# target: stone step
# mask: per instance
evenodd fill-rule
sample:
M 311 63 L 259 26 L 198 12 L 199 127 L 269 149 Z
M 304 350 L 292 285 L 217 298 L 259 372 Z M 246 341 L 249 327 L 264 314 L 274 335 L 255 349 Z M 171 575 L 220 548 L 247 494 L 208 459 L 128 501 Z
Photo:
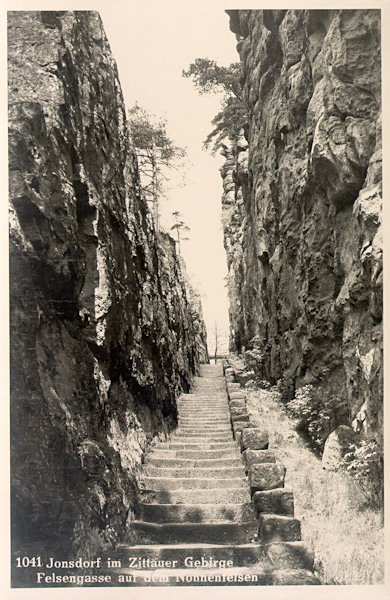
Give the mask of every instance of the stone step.
M 226 390 L 223 385 L 219 390 L 215 390 L 210 391 L 206 389 L 196 391 L 195 393 L 186 396 L 182 396 L 178 399 L 178 403 L 185 404 L 192 404 L 201 403 L 206 405 L 212 408 L 221 405 L 225 402 L 227 398 Z
M 201 409 L 210 412 L 226 409 L 228 401 L 226 393 L 219 393 L 220 399 L 217 401 L 213 401 L 206 395 L 202 397 L 198 396 L 184 402 L 179 401 L 177 405 L 178 405 L 179 409 L 186 408 L 190 409 L 194 411 Z
M 253 501 L 254 508 L 257 514 L 262 513 L 290 516 L 294 516 L 294 502 L 292 490 L 284 488 L 277 488 L 269 490 L 254 492 Z
M 150 454 L 145 461 L 145 467 L 153 466 L 158 467 L 156 466 L 171 468 L 169 467 L 186 468 L 232 468 L 243 465 L 241 456 L 232 458 L 202 459 L 198 460 L 193 458 L 177 459 L 179 458 L 156 458 L 154 454 Z
M 172 437 L 165 443 L 170 444 L 174 443 L 177 444 L 197 444 L 195 445 L 204 444 L 217 444 L 221 446 L 223 444 L 234 445 L 234 447 L 238 447 L 236 443 L 231 436 L 217 436 L 219 437 L 211 436 L 198 436 L 192 435 L 188 436 L 184 434 L 179 434 Z
M 237 448 L 233 440 L 229 441 L 218 441 L 216 442 L 211 440 L 205 442 L 194 440 L 182 441 L 178 441 L 162 442 L 158 442 L 155 447 L 157 449 L 170 449 L 197 450 L 195 449 L 204 450 L 227 450 Z
M 174 441 L 182 441 L 190 443 L 196 443 L 204 438 L 205 443 L 219 443 L 228 442 L 230 443 L 235 442 L 235 446 L 239 449 L 239 447 L 233 439 L 231 431 L 221 433 L 209 432 L 211 433 L 204 432 L 194 433 L 190 433 L 179 431 L 172 435 L 170 439 L 167 440 L 167 442 Z
M 196 408 L 200 405 L 207 409 L 211 410 L 220 408 L 227 405 L 226 404 L 228 400 L 226 390 L 219 390 L 218 392 L 212 395 L 207 393 L 201 393 L 195 394 L 183 400 L 179 399 L 178 401 L 178 405 L 183 406 L 190 406 Z
M 147 503 L 168 504 L 209 504 L 211 500 L 217 504 L 239 504 L 246 503 L 250 501 L 249 491 L 244 488 L 228 488 L 224 489 L 218 488 L 208 488 L 210 489 L 169 490 L 142 490 L 142 501 Z
M 196 405 L 201 404 L 206 406 L 210 408 L 217 408 L 227 402 L 227 397 L 226 390 L 221 389 L 212 393 L 208 393 L 206 390 L 190 395 L 186 397 L 183 397 L 178 400 L 178 404 L 187 405 L 185 404 Z
M 203 435 L 207 437 L 215 435 L 222 436 L 232 436 L 232 429 L 230 423 L 226 425 L 225 424 L 214 426 L 197 427 L 196 425 L 187 426 L 179 425 L 177 429 L 172 434 L 190 435 L 199 436 Z
M 219 410 L 208 410 L 201 407 L 190 409 L 192 408 L 186 407 L 178 407 L 179 418 L 184 417 L 190 419 L 196 419 L 198 418 L 202 420 L 223 418 L 229 416 L 228 408 L 227 404 Z
M 186 425 L 179 424 L 176 430 L 182 433 L 191 433 L 195 434 L 204 433 L 209 433 L 232 434 L 232 429 L 230 422 L 226 424 L 210 425 L 200 426 L 196 426 L 196 424 Z
M 265 556 L 270 565 L 275 568 L 282 569 L 307 569 L 312 570 L 314 562 L 314 552 L 303 541 L 295 541 L 291 542 L 278 542 L 264 545 Z
M 210 406 L 213 406 L 221 402 L 225 399 L 226 395 L 226 387 L 223 385 L 213 388 L 215 389 L 205 388 L 196 390 L 191 394 L 186 395 L 188 396 L 182 396 L 179 401 L 184 402 L 198 401 L 202 401 Z
M 242 389 L 240 383 L 236 382 L 231 382 L 233 383 L 228 383 L 227 388 L 229 390 L 234 391 Z
M 227 431 L 232 431 L 231 421 L 230 420 L 225 422 L 218 421 L 218 423 L 204 423 L 200 424 L 193 421 L 186 423 L 179 421 L 176 431 L 179 429 L 182 431 L 186 431 L 194 433 L 198 433 L 201 431 L 212 433 L 224 433 Z
M 160 449 L 154 451 L 153 454 L 154 458 L 175 458 L 202 459 L 235 458 L 242 457 L 238 449 L 233 449 L 228 451 L 220 450 L 188 450 Z
M 171 436 L 170 441 L 182 440 L 195 441 L 202 441 L 207 442 L 215 440 L 217 442 L 226 440 L 233 441 L 232 432 L 228 434 L 224 433 L 217 433 L 213 432 L 207 433 L 208 432 L 194 433 L 184 433 L 179 431 Z
M 177 478 L 173 477 L 154 477 L 144 476 L 143 479 L 144 488 L 152 490 L 193 490 L 215 488 L 221 489 L 228 488 L 246 488 L 249 492 L 249 489 L 246 478 L 242 477 L 230 478 L 227 479 L 211 477 L 210 478 L 204 477 Z
M 227 395 L 225 386 L 219 386 L 218 389 L 210 390 L 204 389 L 200 389 L 191 395 L 186 398 L 182 397 L 179 401 L 183 401 L 183 403 L 190 403 L 194 404 L 198 402 L 206 405 L 211 408 L 218 406 L 227 400 Z
M 247 522 L 237 523 L 226 522 L 220 523 L 154 523 L 139 520 L 131 522 L 131 529 L 138 534 L 146 536 L 147 540 L 153 543 L 169 543 L 186 542 L 188 541 L 202 543 L 249 543 L 254 537 L 256 533 L 256 526 L 253 520 Z
M 195 406 L 200 404 L 204 405 L 210 409 L 217 408 L 223 405 L 227 402 L 227 397 L 226 390 L 221 389 L 216 392 L 210 393 L 204 390 L 200 393 L 201 392 L 186 396 L 181 397 L 178 401 L 178 405 L 191 405 Z
M 218 414 L 214 414 L 206 415 L 198 413 L 199 414 L 190 414 L 184 409 L 179 410 L 178 416 L 179 422 L 188 425 L 192 425 L 195 423 L 200 426 L 203 424 L 208 426 L 214 425 L 223 424 L 229 421 L 230 423 L 230 411 L 226 410 L 222 411 Z
M 203 426 L 192 423 L 193 424 L 184 425 L 179 423 L 177 428 L 172 433 L 172 435 L 177 434 L 182 434 L 195 435 L 202 436 L 203 435 L 207 437 L 214 434 L 220 436 L 227 435 L 231 436 L 233 432 L 232 431 L 231 422 L 227 423 L 220 423 L 216 425 L 207 425 Z
M 260 463 L 258 464 L 252 464 L 249 468 L 249 480 L 252 495 L 256 492 L 282 488 L 284 487 L 285 469 L 283 465 L 272 463 Z
M 212 400 L 207 394 L 200 396 L 201 395 L 194 396 L 190 399 L 186 399 L 185 401 L 178 401 L 178 407 L 189 407 L 195 410 L 200 407 L 206 410 L 217 410 L 226 407 L 228 399 L 226 392 L 221 391 L 218 395 L 219 396 L 218 400 L 214 397 Z
M 230 424 L 230 413 L 225 412 L 217 416 L 205 417 L 198 421 L 197 415 L 181 415 L 179 412 L 179 419 L 178 423 L 184 426 L 191 427 L 200 427 L 204 426 L 207 427 L 211 427 L 221 425 L 225 425 L 225 426 Z
M 198 416 L 199 418 L 212 417 L 217 417 L 222 414 L 226 414 L 228 407 L 228 403 L 227 401 L 219 406 L 211 408 L 204 406 L 198 406 L 194 404 L 193 406 L 188 404 L 184 405 L 178 405 L 178 410 L 179 414 L 194 416 Z
M 151 504 L 143 503 L 141 507 L 142 520 L 146 522 L 165 523 L 196 523 L 247 522 L 254 519 L 254 514 L 252 506 L 248 503 L 244 504 L 231 505 L 215 504 L 178 504 L 174 505 L 170 504 Z
M 242 465 L 231 467 L 209 468 L 206 467 L 200 468 L 191 467 L 187 468 L 181 468 L 177 467 L 173 468 L 158 466 L 152 466 L 148 465 L 144 467 L 146 476 L 181 477 L 185 478 L 192 477 L 208 477 L 206 478 L 214 477 L 219 478 L 244 477 L 245 475 L 244 469 Z
M 196 418 L 185 417 L 179 416 L 178 422 L 178 426 L 185 426 L 189 427 L 194 426 L 194 424 L 198 427 L 212 427 L 218 425 L 230 425 L 230 417 L 227 413 L 224 417 L 214 418 L 200 418 L 194 417 Z
M 188 424 L 179 423 L 176 432 L 199 434 L 205 433 L 206 434 L 210 434 L 217 433 L 221 434 L 232 433 L 231 421 L 224 423 L 219 422 L 218 424 L 209 424 L 199 425 L 193 422 Z
M 263 514 L 259 514 L 258 527 L 259 540 L 265 544 L 269 544 L 272 542 L 276 542 L 280 541 L 284 542 L 293 541 L 299 541 L 301 538 L 300 525 L 300 521 L 290 516 L 283 516 L 272 514 Z

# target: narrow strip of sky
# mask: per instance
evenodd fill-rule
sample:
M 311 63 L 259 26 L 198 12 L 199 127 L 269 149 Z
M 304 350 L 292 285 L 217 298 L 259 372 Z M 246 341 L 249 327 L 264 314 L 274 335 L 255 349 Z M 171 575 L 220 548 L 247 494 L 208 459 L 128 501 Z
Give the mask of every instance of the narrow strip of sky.
M 180 146 L 186 147 L 190 166 L 185 176 L 186 185 L 180 188 L 172 185 L 167 199 L 161 203 L 162 221 L 168 229 L 173 222 L 170 218 L 172 211 L 179 210 L 190 229 L 189 240 L 182 244 L 182 252 L 190 275 L 201 293 L 206 324 L 209 336 L 209 351 L 214 352 L 214 330 L 216 322 L 219 333 L 227 337 L 228 324 L 226 292 L 224 278 L 227 273 L 220 215 L 222 187 L 219 168 L 223 162 L 221 157 L 214 158 L 202 149 L 202 143 L 211 129 L 210 121 L 220 108 L 220 99 L 214 95 L 199 95 L 191 81 L 181 76 L 182 70 L 197 58 L 210 58 L 225 66 L 238 60 L 234 35 L 229 31 L 228 16 L 221 8 L 213 6 L 198 8 L 194 5 L 161 4 L 137 1 L 132 1 L 118 10 L 113 10 L 110 5 L 99 10 L 118 69 L 126 105 L 130 108 L 136 101 L 145 109 L 168 120 L 168 135 Z

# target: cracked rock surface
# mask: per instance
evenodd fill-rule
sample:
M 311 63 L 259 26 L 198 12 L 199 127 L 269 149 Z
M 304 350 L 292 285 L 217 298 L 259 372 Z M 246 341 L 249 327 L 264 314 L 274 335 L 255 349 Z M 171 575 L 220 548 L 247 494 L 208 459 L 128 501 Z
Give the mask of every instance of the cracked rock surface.
M 380 10 L 237 10 L 229 12 L 231 29 L 236 34 L 242 67 L 243 94 L 249 110 L 249 123 L 245 138 L 226 155 L 226 161 L 221 170 L 224 188 L 223 207 L 224 234 L 229 270 L 230 319 L 233 332 L 232 349 L 238 351 L 243 347 L 256 349 L 261 378 L 273 381 L 283 378 L 292 394 L 300 385 L 314 384 L 324 400 L 334 396 L 339 406 L 333 427 L 341 423 L 356 426 L 375 438 L 382 427 L 382 256 L 381 201 L 381 87 Z
M 119 540 L 126 523 L 134 517 L 138 495 L 137 469 L 146 445 L 156 434 L 165 435 L 177 421 L 176 396 L 183 390 L 188 390 L 201 358 L 205 357 L 205 330 L 196 293 L 188 293 L 173 240 L 163 233 L 156 235 L 140 190 L 136 157 L 127 134 L 125 111 L 117 70 L 98 13 L 85 11 L 9 12 L 9 126 L 11 298 L 11 406 L 13 533 L 14 550 L 26 549 L 30 543 L 46 544 L 52 553 L 65 543 L 67 551 L 98 551 L 99 546 Z

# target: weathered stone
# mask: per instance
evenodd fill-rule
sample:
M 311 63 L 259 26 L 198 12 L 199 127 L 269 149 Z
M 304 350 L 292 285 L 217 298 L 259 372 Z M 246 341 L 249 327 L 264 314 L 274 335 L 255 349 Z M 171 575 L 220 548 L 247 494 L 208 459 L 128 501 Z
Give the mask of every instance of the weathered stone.
M 285 469 L 282 465 L 271 463 L 265 463 L 261 464 L 254 464 L 249 467 L 249 480 L 252 496 L 256 491 L 261 491 L 279 488 L 284 486 Z M 246 430 L 242 430 L 242 436 L 243 436 Z M 242 444 L 242 438 L 241 439 Z
M 238 432 L 242 432 L 244 429 L 249 428 L 254 428 L 253 424 L 247 421 L 234 421 L 236 422 L 232 422 L 232 426 L 235 438 L 236 440 L 236 433 Z M 240 445 L 241 443 L 241 436 L 240 438 Z
M 238 416 L 243 414 L 247 414 L 246 411 L 246 409 L 241 407 L 237 407 L 229 405 L 230 414 L 231 416 L 235 415 Z
M 248 422 L 249 424 L 250 419 L 248 414 L 245 412 L 241 412 L 238 414 L 232 414 L 231 417 L 232 423 L 237 422 Z
M 244 461 L 247 469 L 253 464 L 264 463 L 275 463 L 276 461 L 275 456 L 273 451 L 267 450 L 256 450 L 248 449 L 243 452 Z
M 241 399 L 234 399 L 229 401 L 229 408 L 240 408 L 245 409 L 246 407 L 246 403 L 244 398 L 239 398 Z
M 252 371 L 237 371 L 236 374 L 236 379 L 239 384 L 243 387 L 245 387 L 247 383 L 253 381 L 256 377 L 254 372 Z
M 265 549 L 266 556 L 270 561 L 272 565 L 276 566 L 280 569 L 306 569 L 310 570 L 313 568 L 314 558 L 314 552 L 305 543 L 298 541 L 296 542 L 281 542 L 269 544 Z
M 231 393 L 236 392 L 242 389 L 239 383 L 228 383 L 227 386 L 229 396 L 230 394 Z
M 350 445 L 354 441 L 355 437 L 353 430 L 349 427 L 341 424 L 338 428 L 329 435 L 326 441 L 322 457 L 322 468 L 329 470 L 337 470 L 340 466 L 341 461 L 348 450 Z
M 230 302 L 231 348 L 239 352 L 244 348 L 258 379 L 283 379 L 296 389 L 315 381 L 324 411 L 331 398 L 337 399 L 334 420 L 329 421 L 329 433 L 340 423 L 349 423 L 366 402 L 364 430 L 375 437 L 380 437 L 383 424 L 382 294 L 381 91 L 381 17 L 379 9 L 231 11 L 231 24 L 240 38 L 239 49 L 242 66 L 243 94 L 248 111 L 246 139 L 224 152 L 226 161 L 221 170 L 224 191 L 223 204 L 224 242 L 229 270 L 228 291 Z
M 276 489 L 256 492 L 253 496 L 253 502 L 255 510 L 259 513 L 268 513 L 292 516 L 294 515 L 294 503 L 293 492 L 284 488 Z
M 269 444 L 268 433 L 267 431 L 258 429 L 259 428 L 254 428 L 244 432 L 241 441 L 241 447 L 242 451 L 247 450 L 245 449 L 258 450 L 267 449 Z
M 269 515 L 261 514 L 259 517 L 259 538 L 263 544 L 267 544 L 271 542 L 282 541 L 299 541 L 301 538 L 300 525 L 300 521 L 292 517 L 286 516 Z
M 201 359 L 205 357 L 204 326 L 198 312 L 199 298 L 188 290 L 173 239 L 161 232 L 157 237 L 140 190 L 137 161 L 128 134 L 125 109 L 116 66 L 98 14 L 92 11 L 12 11 L 8 13 L 9 105 L 9 144 L 11 320 L 11 375 L 12 531 L 14 547 L 31 549 L 34 541 L 41 552 L 62 544 L 68 554 L 91 543 L 91 531 L 96 551 L 110 539 L 114 530 L 119 537 L 125 534 L 124 524 L 137 504 L 137 469 L 147 442 L 154 434 L 167 432 L 176 422 L 176 395 L 188 387 Z
M 228 396 L 230 400 L 246 399 L 246 395 L 244 391 L 237 391 L 235 392 L 228 392 Z

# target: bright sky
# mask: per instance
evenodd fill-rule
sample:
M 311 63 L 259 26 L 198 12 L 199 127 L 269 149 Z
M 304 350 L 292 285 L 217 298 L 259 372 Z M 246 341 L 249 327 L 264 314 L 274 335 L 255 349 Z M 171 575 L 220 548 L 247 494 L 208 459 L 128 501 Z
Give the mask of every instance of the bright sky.
M 99 10 L 118 70 L 127 108 L 136 102 L 150 112 L 166 118 L 168 135 L 178 145 L 187 148 L 189 164 L 184 188 L 171 184 L 168 199 L 161 202 L 162 221 L 168 229 L 173 221 L 167 221 L 173 211 L 180 211 L 186 224 L 190 227 L 189 240 L 182 243 L 182 254 L 186 262 L 189 275 L 202 297 L 202 303 L 209 339 L 209 352 L 214 353 L 214 330 L 216 321 L 220 339 L 223 333 L 227 341 L 228 331 L 227 300 L 224 278 L 227 272 L 220 213 L 221 209 L 222 180 L 218 169 L 223 163 L 222 156 L 213 157 L 202 149 L 202 143 L 211 130 L 210 121 L 219 109 L 219 98 L 214 95 L 199 95 L 191 80 L 181 77 L 182 70 L 197 58 L 212 58 L 223 66 L 238 61 L 235 36 L 229 29 L 229 19 L 221 7 L 179 4 L 175 2 L 159 4 L 145 0 L 133 0 L 113 11 L 110 3 Z

